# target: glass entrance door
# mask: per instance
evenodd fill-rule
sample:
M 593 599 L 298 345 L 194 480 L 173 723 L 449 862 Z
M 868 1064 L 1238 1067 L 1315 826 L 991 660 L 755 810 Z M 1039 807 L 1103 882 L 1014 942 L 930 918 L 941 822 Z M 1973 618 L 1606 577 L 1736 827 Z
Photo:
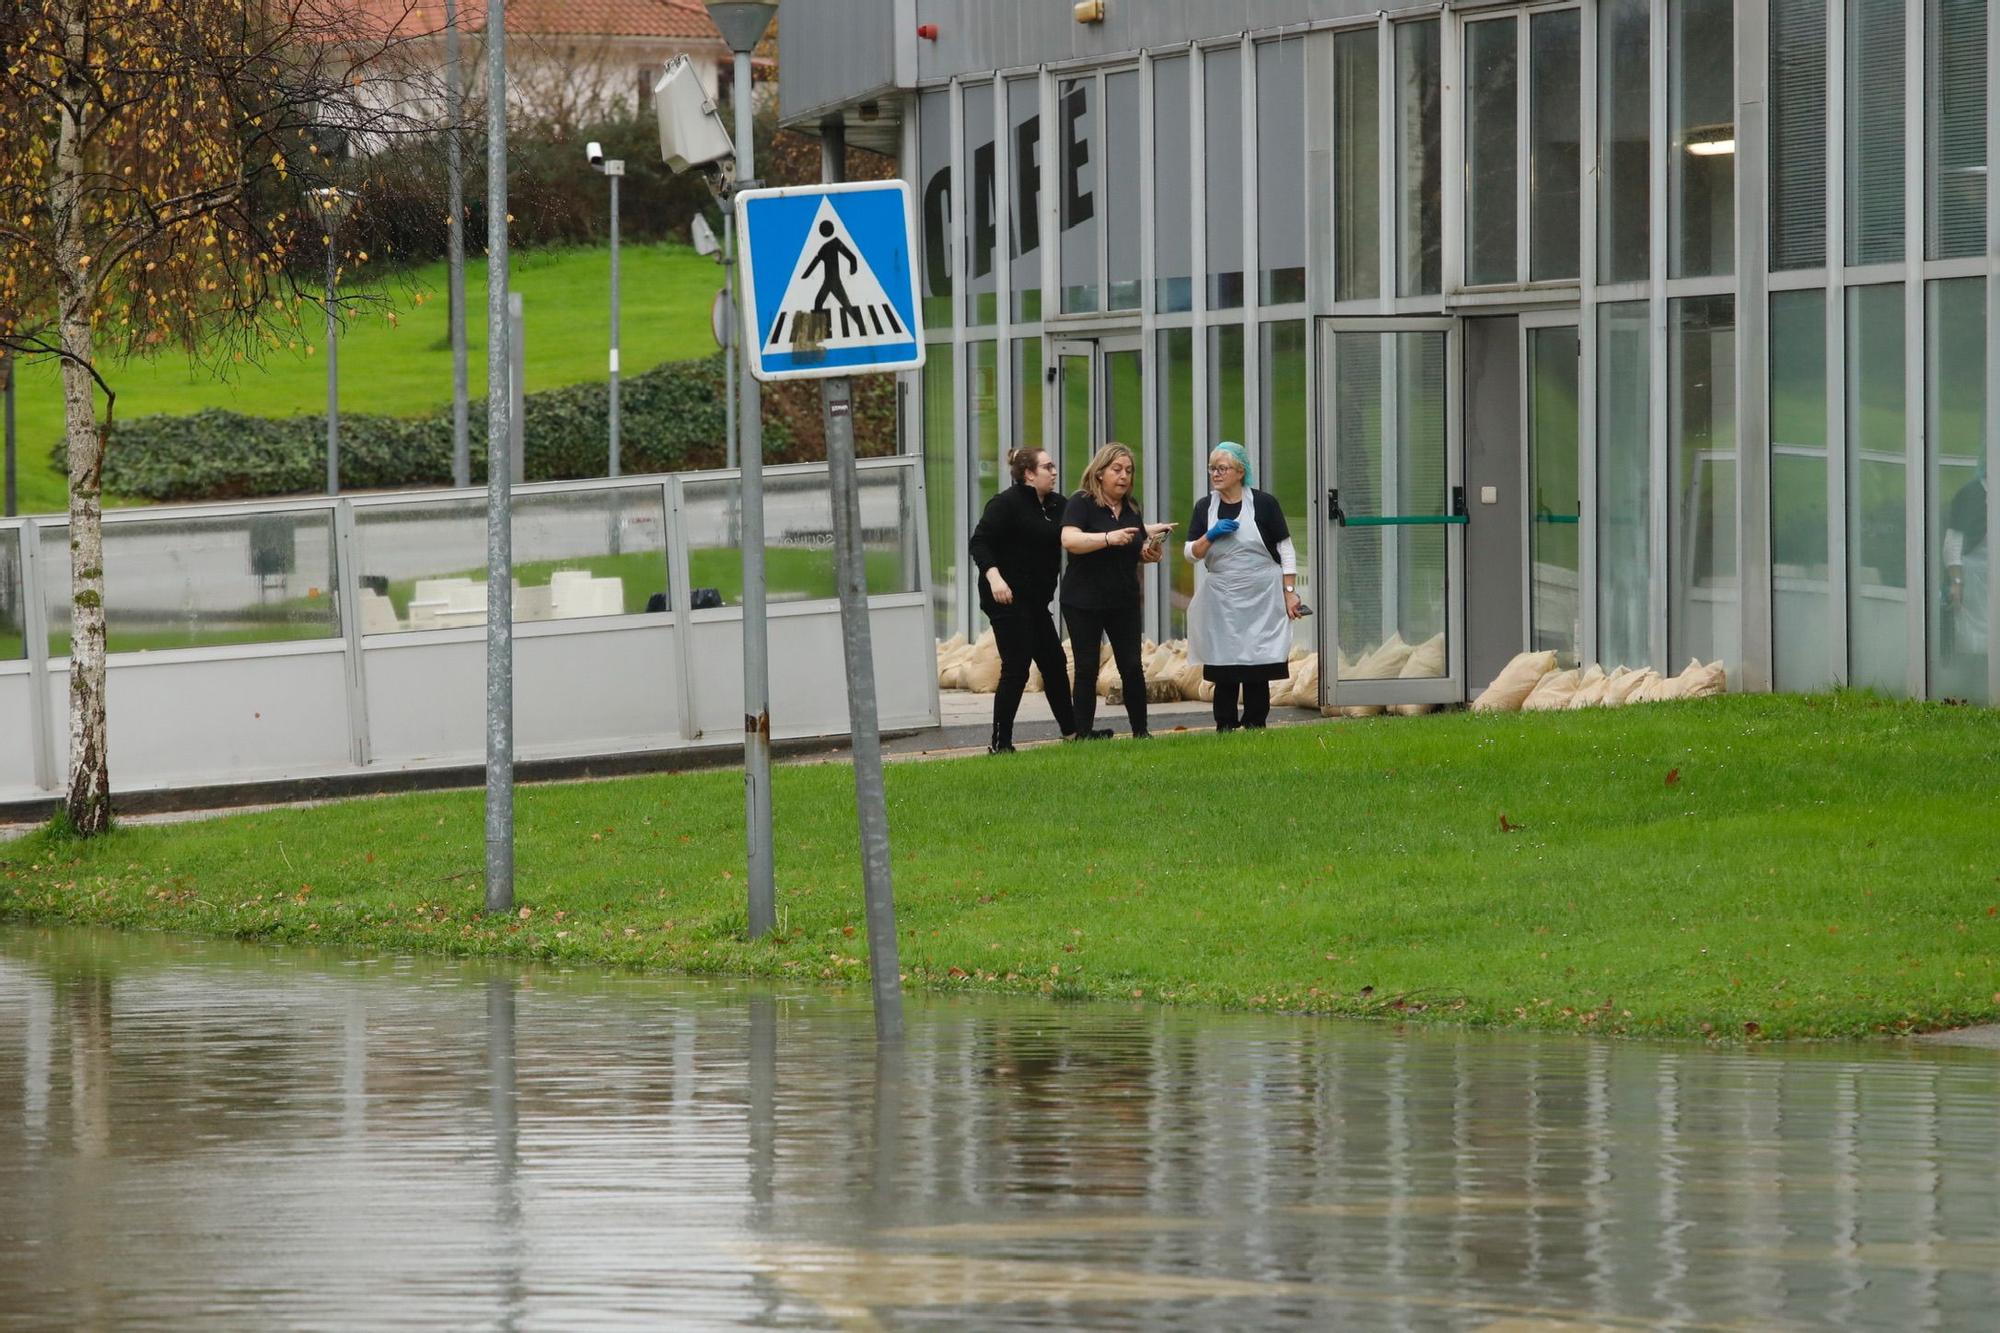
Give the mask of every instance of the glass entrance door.
M 1118 441 L 1132 450 L 1135 463 L 1133 496 L 1148 521 L 1164 521 L 1163 498 L 1148 491 L 1149 479 L 1160 474 L 1145 434 L 1143 416 L 1145 396 L 1141 338 L 1136 334 L 1057 340 L 1052 347 L 1056 372 L 1056 461 L 1064 494 L 1076 492 L 1084 468 L 1101 445 Z M 1165 590 L 1163 565 L 1146 567 L 1146 634 L 1158 640 Z
M 1468 521 L 1457 439 L 1452 320 L 1364 321 L 1329 319 L 1320 322 L 1321 475 L 1328 480 L 1328 541 L 1321 546 L 1320 586 L 1329 590 L 1321 630 L 1321 678 L 1328 702 L 1340 706 L 1456 702 L 1463 698 L 1462 594 L 1463 534 Z
M 1526 642 L 1531 650 L 1554 650 L 1562 667 L 1577 666 L 1582 629 L 1578 407 L 1579 399 L 1578 333 L 1574 314 L 1522 318 L 1526 486 L 1528 516 L 1527 625 Z

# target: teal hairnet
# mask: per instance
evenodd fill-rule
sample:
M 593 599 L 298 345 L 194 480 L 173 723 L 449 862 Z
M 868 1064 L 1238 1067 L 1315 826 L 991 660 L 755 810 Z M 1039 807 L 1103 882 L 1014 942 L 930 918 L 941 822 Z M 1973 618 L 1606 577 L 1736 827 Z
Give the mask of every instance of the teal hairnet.
M 1247 487 L 1255 482 L 1247 452 L 1242 445 L 1228 440 L 1215 445 L 1211 451 L 1225 453 L 1235 460 L 1244 471 L 1244 483 Z

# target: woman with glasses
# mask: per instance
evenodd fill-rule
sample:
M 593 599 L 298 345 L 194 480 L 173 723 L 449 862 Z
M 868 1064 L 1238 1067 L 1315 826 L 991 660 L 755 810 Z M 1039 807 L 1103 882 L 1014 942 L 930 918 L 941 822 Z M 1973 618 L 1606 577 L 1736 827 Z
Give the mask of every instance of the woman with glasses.
M 1239 444 L 1224 441 L 1213 450 L 1208 460 L 1209 493 L 1196 502 L 1188 530 L 1194 538 L 1185 544 L 1186 556 L 1204 569 L 1188 613 L 1190 657 L 1202 663 L 1204 678 L 1215 685 L 1213 712 L 1218 732 L 1266 726 L 1270 708 L 1270 681 L 1285 678 L 1292 637 L 1289 622 L 1305 613 L 1296 591 L 1296 555 L 1280 505 L 1272 495 L 1252 489 L 1247 453 Z M 1243 704 L 1239 724 L 1238 695 Z
M 1066 666 L 1050 607 L 1056 591 L 1062 560 L 1060 520 L 1065 502 L 1056 492 L 1057 468 L 1046 452 L 1035 447 L 1011 450 L 1007 462 L 1014 484 L 989 500 L 970 540 L 970 553 L 979 572 L 979 602 L 992 627 L 1002 664 L 995 696 L 990 753 L 1013 753 L 1013 723 L 1033 665 L 1039 665 L 1051 713 L 1066 739 L 1075 734 Z
M 1130 495 L 1135 473 L 1134 455 L 1124 444 L 1110 443 L 1098 450 L 1082 473 L 1081 488 L 1069 500 L 1063 514 L 1061 541 L 1070 558 L 1062 579 L 1060 600 L 1074 658 L 1073 704 L 1080 738 L 1108 739 L 1110 730 L 1093 730 L 1100 645 L 1108 637 L 1122 683 L 1124 702 L 1133 737 L 1149 737 L 1145 678 L 1141 658 L 1142 606 L 1141 564 L 1157 563 L 1163 556 L 1162 539 L 1173 523 L 1145 524 Z

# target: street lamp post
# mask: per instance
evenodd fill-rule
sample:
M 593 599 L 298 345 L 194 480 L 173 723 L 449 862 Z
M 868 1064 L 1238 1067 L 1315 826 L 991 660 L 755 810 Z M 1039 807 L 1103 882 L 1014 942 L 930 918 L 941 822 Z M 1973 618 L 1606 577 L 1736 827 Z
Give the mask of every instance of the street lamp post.
M 744 360 L 737 379 L 741 398 L 738 419 L 741 438 L 738 454 L 740 470 L 745 741 L 745 790 L 747 831 L 748 933 L 755 940 L 776 926 L 772 832 L 768 642 L 766 612 L 760 387 L 749 371 L 747 339 L 738 338 L 738 349 Z M 706 0 L 709 15 L 734 54 L 734 138 L 737 189 L 747 188 L 754 180 L 754 138 L 750 55 L 764 35 L 777 8 L 776 0 Z
M 306 190 L 305 197 L 309 210 L 318 216 L 324 233 L 326 253 L 324 305 L 326 318 L 325 339 L 327 375 L 327 403 L 326 492 L 330 495 L 339 493 L 339 446 L 336 293 L 337 264 L 336 233 L 339 224 L 351 210 L 357 198 L 353 192 L 330 186 Z
M 608 398 L 609 444 L 608 476 L 615 478 L 621 475 L 620 402 L 620 237 L 619 186 L 626 166 L 622 159 L 604 159 L 600 144 L 593 141 L 588 146 L 589 161 L 608 179 L 610 214 L 610 336 Z

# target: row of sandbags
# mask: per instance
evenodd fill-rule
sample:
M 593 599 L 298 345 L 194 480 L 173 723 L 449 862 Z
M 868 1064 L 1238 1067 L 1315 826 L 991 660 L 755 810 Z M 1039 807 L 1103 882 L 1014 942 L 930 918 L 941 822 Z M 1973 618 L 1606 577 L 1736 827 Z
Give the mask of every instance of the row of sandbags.
M 1185 639 L 1158 644 L 1142 642 L 1142 654 L 1148 702 L 1211 701 L 1214 686 L 1202 678 L 1202 665 L 1189 658 Z M 939 688 L 991 693 L 997 689 L 1001 662 L 991 629 L 972 642 L 960 634 L 937 645 Z M 1318 706 L 1318 655 L 1294 648 L 1285 681 L 1272 683 L 1273 705 Z M 1123 684 L 1107 643 L 1100 646 L 1095 691 L 1099 698 L 1114 704 L 1123 703 Z M 1031 668 L 1026 690 L 1040 693 L 1045 687 L 1038 667 Z M 1074 650 L 1067 641 L 1063 646 L 1067 671 L 1074 677 Z
M 1517 654 L 1472 705 L 1474 711 L 1553 711 L 1716 696 L 1726 691 L 1726 670 L 1720 660 L 1705 665 L 1695 658 L 1676 676 L 1663 676 L 1652 668 L 1631 669 L 1621 665 L 1608 671 L 1600 664 L 1558 671 L 1554 650 Z

